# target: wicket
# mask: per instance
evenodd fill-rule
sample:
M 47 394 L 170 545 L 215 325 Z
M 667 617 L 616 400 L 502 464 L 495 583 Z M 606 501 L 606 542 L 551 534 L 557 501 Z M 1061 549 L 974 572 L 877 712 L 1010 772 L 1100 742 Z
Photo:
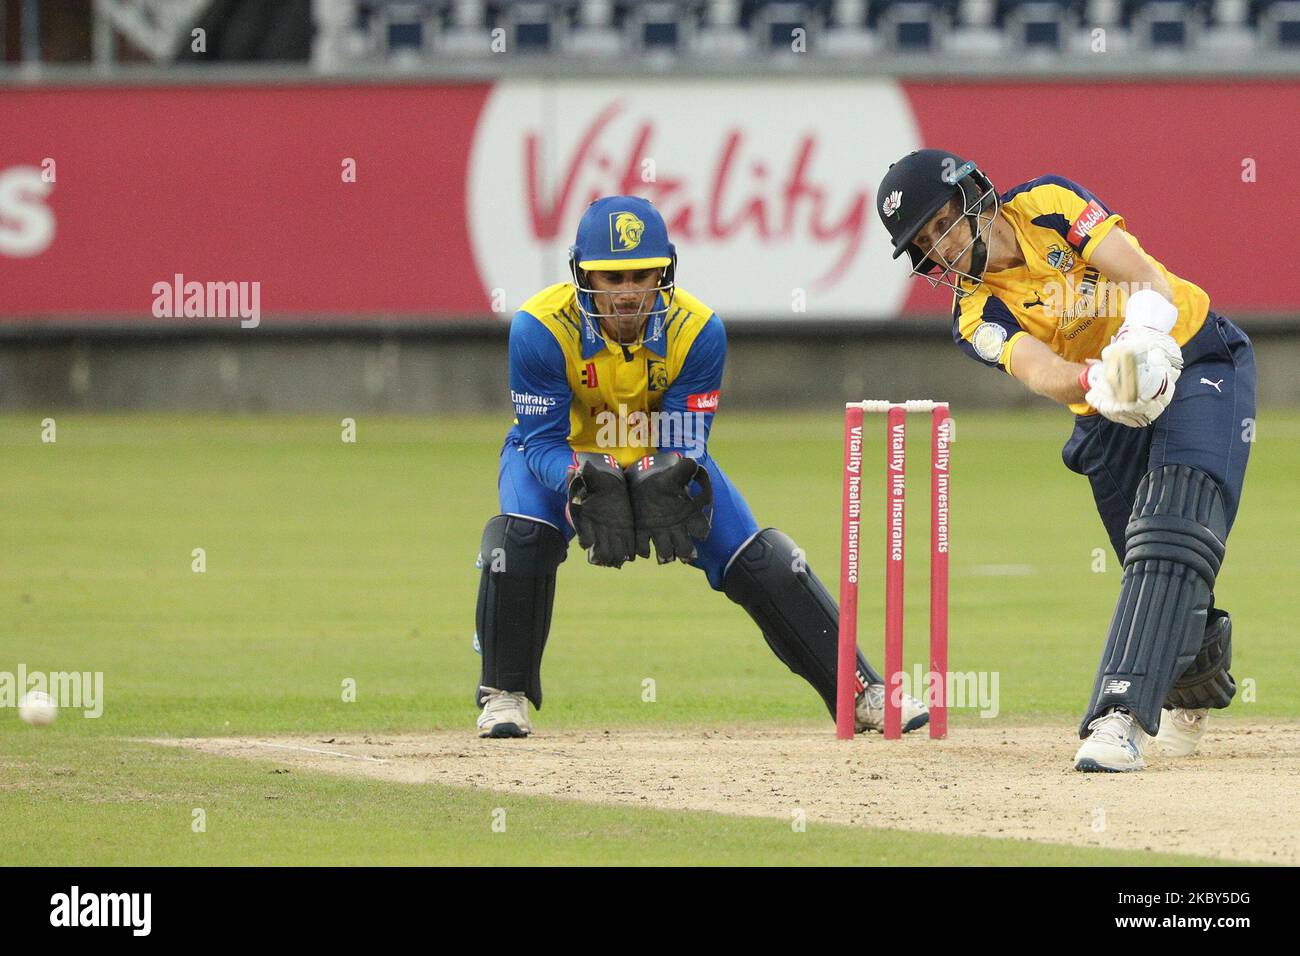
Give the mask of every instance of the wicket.
M 866 401 L 846 404 L 842 510 L 842 537 L 836 721 L 838 739 L 854 738 L 854 700 L 857 689 L 856 669 L 864 417 L 867 412 L 886 414 L 886 513 L 885 676 L 886 680 L 884 738 L 897 740 L 901 735 L 901 706 L 903 658 L 905 513 L 906 495 L 906 414 L 931 412 L 930 672 L 934 696 L 930 702 L 930 737 L 943 739 L 947 734 L 948 581 L 951 418 L 947 402 L 921 401 Z

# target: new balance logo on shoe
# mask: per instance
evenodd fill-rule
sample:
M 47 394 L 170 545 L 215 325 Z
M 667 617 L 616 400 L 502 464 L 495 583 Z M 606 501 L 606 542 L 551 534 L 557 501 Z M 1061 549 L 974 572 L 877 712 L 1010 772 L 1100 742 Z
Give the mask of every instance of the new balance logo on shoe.
M 1103 694 L 1122 694 L 1126 693 L 1131 685 L 1131 682 L 1126 680 L 1111 680 L 1106 683 L 1103 689 Z

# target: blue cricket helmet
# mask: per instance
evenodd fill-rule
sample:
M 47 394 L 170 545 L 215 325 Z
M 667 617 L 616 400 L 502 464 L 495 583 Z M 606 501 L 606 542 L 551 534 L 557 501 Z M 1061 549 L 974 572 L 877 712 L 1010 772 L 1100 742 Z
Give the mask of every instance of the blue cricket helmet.
M 637 196 L 617 195 L 603 197 L 590 204 L 580 220 L 575 243 L 569 249 L 570 274 L 577 292 L 578 308 L 589 318 L 598 323 L 599 317 L 592 296 L 597 292 L 584 278 L 584 273 L 595 271 L 623 271 L 661 268 L 663 272 L 658 285 L 647 291 L 653 293 L 654 304 L 640 313 L 645 318 L 655 317 L 651 338 L 657 337 L 675 294 L 676 251 L 668 238 L 667 227 L 662 215 L 649 200 Z
M 580 269 L 603 271 L 670 267 L 675 261 L 675 248 L 668 239 L 667 228 L 661 214 L 649 200 L 635 196 L 609 196 L 597 200 L 588 207 L 579 224 L 575 243 L 570 248 L 570 261 Z

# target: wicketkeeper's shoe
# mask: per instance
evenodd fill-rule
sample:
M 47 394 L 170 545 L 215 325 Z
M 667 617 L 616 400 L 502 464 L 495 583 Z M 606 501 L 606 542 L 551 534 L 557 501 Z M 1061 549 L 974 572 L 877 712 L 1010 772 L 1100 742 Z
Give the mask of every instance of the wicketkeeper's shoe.
M 1084 772 L 1120 772 L 1140 770 L 1145 766 L 1143 751 L 1148 737 L 1131 714 L 1121 709 L 1113 708 L 1088 724 L 1089 735 L 1075 754 L 1075 769 Z
M 480 688 L 480 696 L 484 703 L 484 708 L 477 721 L 479 736 L 483 738 L 520 738 L 528 736 L 532 730 L 527 711 L 527 699 L 524 693 L 512 693 L 484 686 Z
M 884 708 L 886 684 L 870 684 L 857 700 L 855 711 L 855 732 L 860 733 L 868 731 L 884 733 Z M 904 734 L 926 725 L 930 718 L 928 709 L 922 701 L 909 695 L 903 694 L 901 700 L 901 727 Z
M 1206 730 L 1209 708 L 1193 709 L 1175 707 L 1162 709 L 1159 733 L 1154 739 L 1157 753 L 1168 756 L 1188 756 L 1193 754 Z

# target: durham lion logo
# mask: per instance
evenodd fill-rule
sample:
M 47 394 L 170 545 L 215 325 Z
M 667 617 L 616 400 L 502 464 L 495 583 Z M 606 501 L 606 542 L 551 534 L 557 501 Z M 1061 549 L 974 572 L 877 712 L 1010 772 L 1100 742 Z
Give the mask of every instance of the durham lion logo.
M 657 360 L 648 360 L 647 366 L 648 380 L 648 391 L 652 392 L 665 390 L 668 386 L 668 382 L 666 370 L 664 362 Z
M 630 212 L 610 213 L 611 243 L 611 252 L 634 250 L 641 241 L 645 227 L 644 222 Z

